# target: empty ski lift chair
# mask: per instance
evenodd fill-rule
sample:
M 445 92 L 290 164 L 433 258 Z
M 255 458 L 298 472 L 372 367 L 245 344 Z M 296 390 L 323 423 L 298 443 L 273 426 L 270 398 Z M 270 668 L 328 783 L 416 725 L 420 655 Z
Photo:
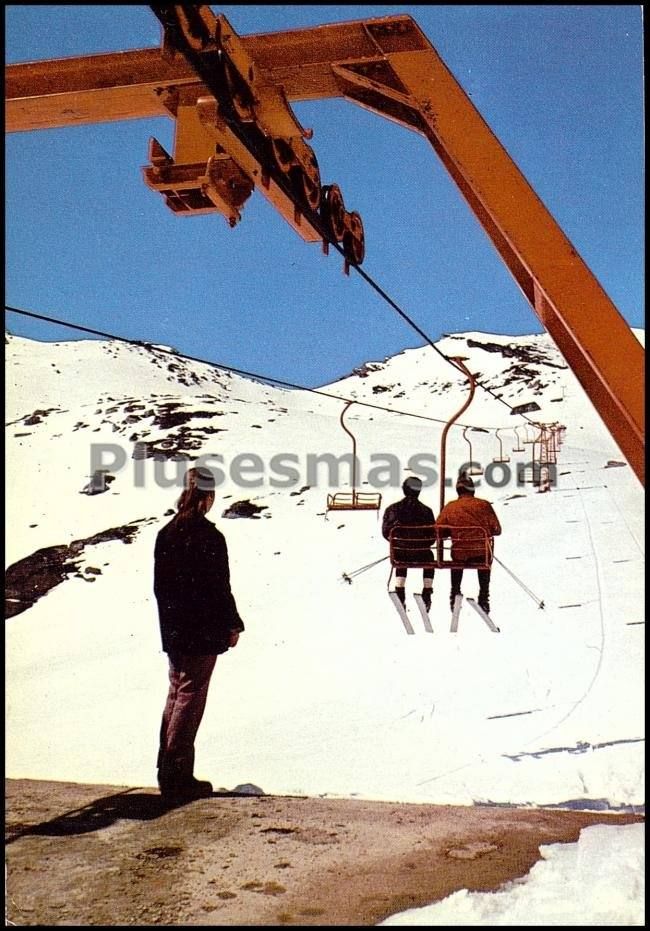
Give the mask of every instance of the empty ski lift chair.
M 526 451 L 524 446 L 523 446 L 518 427 L 514 427 L 514 431 L 516 435 L 516 446 L 512 448 L 512 451 L 518 453 Z
M 357 476 L 356 438 L 344 423 L 344 417 L 349 408 L 356 401 L 348 401 L 340 416 L 340 422 L 343 429 L 352 438 L 352 492 L 338 492 L 327 495 L 327 511 L 380 511 L 382 497 L 380 493 L 358 492 L 356 488 Z
M 496 437 L 499 443 L 499 455 L 493 458 L 493 463 L 506 463 L 510 462 L 510 456 L 504 456 L 503 449 L 503 443 L 499 434 L 501 428 L 496 428 Z
M 466 426 L 463 430 L 463 437 L 469 445 L 469 467 L 465 470 L 468 475 L 473 476 L 479 476 L 483 474 L 483 470 L 478 463 L 474 463 L 472 455 L 472 445 L 466 431 L 473 428 Z

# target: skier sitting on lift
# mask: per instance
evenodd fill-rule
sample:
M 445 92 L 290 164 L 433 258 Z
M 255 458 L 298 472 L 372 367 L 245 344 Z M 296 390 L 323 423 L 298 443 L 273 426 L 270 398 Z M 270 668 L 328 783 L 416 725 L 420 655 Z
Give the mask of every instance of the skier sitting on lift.
M 414 475 L 405 479 L 402 486 L 404 498 L 386 508 L 382 524 L 382 533 L 385 539 L 390 540 L 391 529 L 398 526 L 433 525 L 436 517 L 431 509 L 418 500 L 422 485 L 422 481 Z M 434 568 L 423 567 L 423 587 L 422 596 L 427 612 L 430 608 L 433 585 Z M 433 555 L 429 549 L 418 550 L 411 549 L 403 551 L 403 562 L 411 561 L 418 563 L 429 561 L 433 562 Z M 396 576 L 395 591 L 401 602 L 405 605 L 405 587 L 407 568 L 396 568 Z M 428 547 L 433 542 L 434 534 L 430 540 L 422 540 L 424 547 Z
M 501 534 L 501 525 L 491 504 L 486 500 L 474 497 L 475 487 L 472 478 L 463 471 L 456 482 L 457 499 L 448 503 L 442 510 L 436 522 L 438 526 L 458 527 L 459 531 L 441 531 L 444 536 L 452 535 L 452 559 L 457 562 L 462 562 L 469 568 L 480 566 L 486 562 L 485 544 L 469 528 L 464 532 L 459 528 L 481 527 L 487 532 L 490 538 L 489 556 L 488 563 L 492 562 L 493 537 Z M 490 609 L 489 600 L 490 568 L 477 568 L 479 587 L 478 605 L 488 614 Z M 453 610 L 456 596 L 461 594 L 462 568 L 452 569 L 450 601 Z

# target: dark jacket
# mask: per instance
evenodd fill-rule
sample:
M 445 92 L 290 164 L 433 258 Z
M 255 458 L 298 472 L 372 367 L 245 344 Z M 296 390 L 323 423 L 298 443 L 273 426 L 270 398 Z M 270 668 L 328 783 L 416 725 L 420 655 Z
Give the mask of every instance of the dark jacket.
M 157 600 L 163 652 L 193 655 L 221 654 L 228 649 L 228 638 L 232 630 L 245 630 L 231 591 L 227 546 L 223 534 L 203 515 L 180 522 L 174 518 L 158 532 L 154 552 L 154 592 Z
M 399 501 L 387 507 L 384 514 L 382 524 L 382 533 L 385 539 L 389 539 L 391 530 L 397 525 L 433 525 L 435 521 L 434 513 L 429 507 L 425 505 L 415 496 L 407 496 Z
M 406 496 L 399 501 L 387 507 L 384 513 L 382 524 L 382 535 L 390 541 L 390 534 L 394 527 L 415 526 L 433 526 L 435 519 L 432 509 L 420 502 L 416 496 Z M 428 547 L 434 542 L 435 534 L 430 534 L 414 531 L 404 531 L 408 538 L 413 540 L 412 544 L 402 548 L 392 547 L 393 563 L 428 563 L 433 561 L 433 555 Z M 421 542 L 426 549 L 416 549 L 416 543 Z

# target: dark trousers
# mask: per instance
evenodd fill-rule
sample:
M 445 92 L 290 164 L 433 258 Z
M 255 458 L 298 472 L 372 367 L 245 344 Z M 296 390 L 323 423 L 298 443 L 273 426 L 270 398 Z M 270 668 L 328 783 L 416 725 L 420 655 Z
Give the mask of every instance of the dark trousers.
M 477 569 L 479 588 L 479 596 L 478 601 L 481 606 L 489 605 L 489 593 L 491 569 Z M 451 591 L 450 598 L 453 608 L 453 603 L 456 595 L 461 593 L 461 586 L 464 569 L 451 569 Z
M 423 568 L 423 579 L 429 578 L 433 580 L 435 570 L 432 568 Z M 406 568 L 398 568 L 394 571 L 397 578 L 406 578 L 408 569 Z
M 190 781 L 193 775 L 194 759 L 194 742 L 205 708 L 210 680 L 217 659 L 216 655 L 169 655 L 169 689 L 161 723 L 158 763 L 158 784 Z

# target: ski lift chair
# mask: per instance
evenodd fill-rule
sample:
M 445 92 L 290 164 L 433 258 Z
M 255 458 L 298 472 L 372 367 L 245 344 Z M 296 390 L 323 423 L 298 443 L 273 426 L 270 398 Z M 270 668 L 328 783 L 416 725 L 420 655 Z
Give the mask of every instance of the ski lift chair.
M 468 468 L 464 471 L 471 476 L 479 476 L 483 474 L 483 470 L 478 463 L 474 463 L 472 456 L 472 445 L 466 431 L 471 428 L 467 426 L 463 428 L 463 437 L 469 445 L 469 453 Z
M 493 458 L 493 463 L 506 463 L 510 462 L 510 457 L 503 454 L 503 443 L 499 434 L 501 428 L 496 428 L 496 437 L 499 443 L 499 448 L 500 450 L 499 455 Z
M 380 493 L 368 493 L 354 491 L 350 492 L 337 492 L 327 496 L 327 510 L 372 510 L 376 511 L 380 509 L 382 497 Z
M 492 564 L 493 550 L 492 539 L 484 527 L 476 526 L 425 525 L 398 525 L 392 529 L 389 538 L 391 570 L 400 568 L 467 569 L 490 569 Z
M 425 525 L 399 525 L 392 529 L 389 537 L 391 569 L 388 586 L 394 570 L 416 568 L 428 569 L 487 570 L 491 569 L 493 557 L 493 541 L 484 527 L 476 526 Z M 456 632 L 458 628 L 458 615 L 462 601 L 456 598 L 453 610 L 451 632 Z M 500 632 L 488 615 L 469 599 L 492 632 Z M 433 632 L 428 616 L 428 609 L 420 607 L 426 630 Z M 404 613 L 402 619 L 408 633 L 415 633 L 403 608 Z M 391 592 L 391 597 L 399 611 L 398 596 Z
M 381 493 L 359 492 L 356 488 L 356 468 L 357 464 L 356 451 L 356 438 L 344 423 L 344 417 L 350 406 L 357 402 L 350 400 L 346 404 L 340 416 L 340 422 L 343 429 L 352 438 L 352 490 L 348 492 L 338 492 L 327 495 L 326 511 L 374 511 L 378 512 L 381 506 L 382 497 Z
M 514 431 L 516 435 L 516 446 L 512 448 L 512 451 L 517 453 L 524 452 L 525 448 L 522 443 L 519 433 L 518 427 L 514 427 Z

